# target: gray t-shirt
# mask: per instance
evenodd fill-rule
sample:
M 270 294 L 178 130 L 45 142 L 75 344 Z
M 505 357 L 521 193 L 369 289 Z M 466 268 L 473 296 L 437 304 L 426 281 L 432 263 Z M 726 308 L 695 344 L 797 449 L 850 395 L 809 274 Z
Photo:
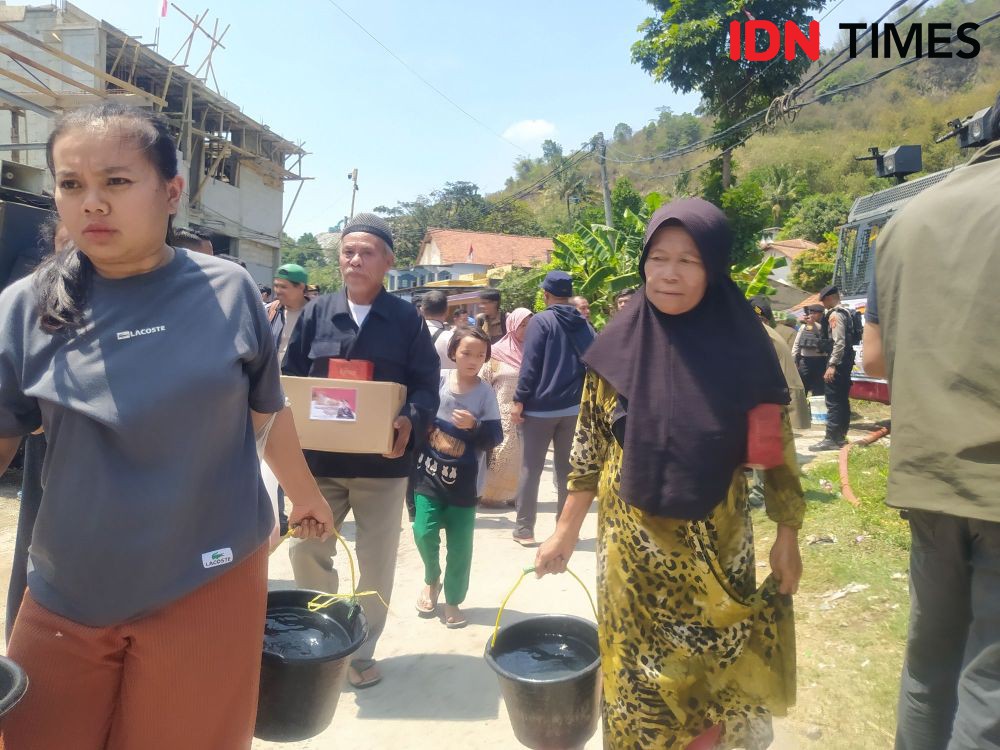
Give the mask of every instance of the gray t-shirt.
M 0 437 L 21 436 L 44 425 L 48 446 L 42 477 L 44 493 L 30 548 L 29 587 L 34 598 L 47 609 L 87 626 L 106 626 L 142 616 L 180 598 L 233 567 L 265 543 L 274 519 L 260 475 L 249 409 L 271 414 L 284 408 L 275 344 L 256 285 L 246 271 L 227 261 L 178 249 L 169 264 L 146 274 L 115 280 L 93 277 L 83 328 L 70 335 L 49 335 L 39 328 L 32 276 L 21 280 L 0 293 Z
M 488 450 L 501 442 L 503 437 L 498 402 L 493 388 L 481 381 L 468 393 L 457 393 L 452 390 L 454 373 L 442 372 L 440 383 L 440 404 L 428 443 L 418 458 L 414 484 L 418 492 L 446 500 L 456 505 L 473 506 L 485 485 Z M 452 423 L 453 414 L 457 410 L 469 411 L 480 424 L 475 430 L 461 430 Z

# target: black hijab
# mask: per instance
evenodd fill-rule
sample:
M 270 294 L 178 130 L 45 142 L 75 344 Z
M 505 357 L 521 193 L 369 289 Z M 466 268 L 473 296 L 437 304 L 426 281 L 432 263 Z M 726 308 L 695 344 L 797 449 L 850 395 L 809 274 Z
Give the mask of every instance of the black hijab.
M 728 274 L 733 237 L 723 212 L 709 202 L 695 198 L 671 202 L 654 213 L 647 228 L 639 271 L 645 282 L 645 264 L 652 238 L 662 226 L 679 225 L 691 235 L 699 249 L 708 278 L 706 293 L 695 309 L 681 315 L 665 315 L 646 299 L 644 286 L 602 332 L 583 358 L 587 365 L 608 381 L 619 395 L 613 432 L 623 447 L 621 494 L 626 502 L 654 515 L 686 519 L 704 519 L 726 496 L 735 469 L 746 460 L 747 412 L 760 403 L 788 404 L 787 385 L 770 340 L 744 296 Z

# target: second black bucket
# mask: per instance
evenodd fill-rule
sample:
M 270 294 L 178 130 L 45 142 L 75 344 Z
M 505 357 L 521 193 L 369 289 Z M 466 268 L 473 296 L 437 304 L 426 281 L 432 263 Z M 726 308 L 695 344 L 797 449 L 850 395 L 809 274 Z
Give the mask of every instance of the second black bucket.
M 265 632 L 255 736 L 264 740 L 289 742 L 307 739 L 318 734 L 328 727 L 333 718 L 346 676 L 351 656 L 368 638 L 368 624 L 361 607 L 356 601 L 338 600 L 314 613 L 309 610 L 309 603 L 323 594 L 315 591 L 298 589 L 269 591 L 267 606 L 267 628 Z
M 22 668 L 9 658 L 0 656 L 0 717 L 8 713 L 21 699 L 25 694 L 28 688 L 28 679 Z
M 574 750 L 583 746 L 596 730 L 600 716 L 601 680 L 598 636 L 595 624 L 581 618 L 565 615 L 541 615 L 504 626 L 487 644 L 484 658 L 497 675 L 514 733 L 520 743 L 533 750 Z

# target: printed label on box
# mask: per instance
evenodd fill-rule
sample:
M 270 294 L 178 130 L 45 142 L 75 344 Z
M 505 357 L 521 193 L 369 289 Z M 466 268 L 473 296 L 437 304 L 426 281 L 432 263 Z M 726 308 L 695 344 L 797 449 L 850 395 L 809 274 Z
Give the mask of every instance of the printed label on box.
M 357 421 L 357 404 L 358 398 L 357 389 L 317 387 L 311 388 L 310 410 L 309 419 L 316 421 L 330 421 L 353 422 Z

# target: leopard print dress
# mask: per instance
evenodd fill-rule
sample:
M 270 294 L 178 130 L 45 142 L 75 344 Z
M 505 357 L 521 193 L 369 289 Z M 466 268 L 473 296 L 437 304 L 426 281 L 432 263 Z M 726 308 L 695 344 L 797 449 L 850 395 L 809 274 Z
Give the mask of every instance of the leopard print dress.
M 605 747 L 614 750 L 651 750 L 655 748 L 683 748 L 708 727 L 722 725 L 720 748 L 766 748 L 771 742 L 771 714 L 780 715 L 795 701 L 795 650 L 791 598 L 779 595 L 775 581 L 770 577 L 757 589 L 752 526 L 746 499 L 746 483 L 742 469 L 735 473 L 727 498 L 704 520 L 688 521 L 652 516 L 624 502 L 620 496 L 621 448 L 610 431 L 616 396 L 611 386 L 594 373 L 587 375 L 571 464 L 570 491 L 597 491 L 599 504 L 598 545 L 599 634 L 602 660 Z M 775 522 L 799 528 L 805 510 L 792 436 L 785 417 L 785 465 L 765 472 L 767 515 Z

